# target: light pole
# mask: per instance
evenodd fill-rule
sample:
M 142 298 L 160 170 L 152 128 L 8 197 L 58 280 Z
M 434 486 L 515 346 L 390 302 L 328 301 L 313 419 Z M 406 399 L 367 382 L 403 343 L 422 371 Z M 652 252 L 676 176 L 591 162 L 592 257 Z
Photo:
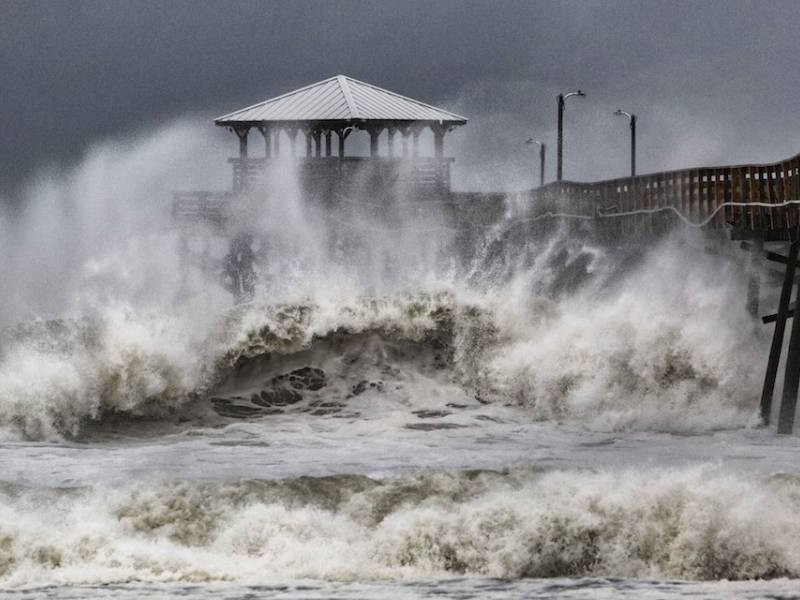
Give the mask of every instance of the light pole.
M 636 172 L 636 127 L 637 119 L 636 115 L 618 109 L 613 113 L 615 115 L 628 117 L 630 125 L 631 135 L 631 177 L 635 176 Z
M 563 142 L 563 116 L 565 101 L 568 98 L 574 96 L 585 97 L 586 94 L 580 90 L 579 90 L 565 94 L 559 94 L 557 98 L 558 110 L 558 127 L 557 150 L 557 181 L 562 181 Z
M 529 138 L 526 142 L 526 144 L 537 144 L 540 148 L 540 187 L 544 186 L 545 172 L 545 161 L 546 145 L 542 142 Z

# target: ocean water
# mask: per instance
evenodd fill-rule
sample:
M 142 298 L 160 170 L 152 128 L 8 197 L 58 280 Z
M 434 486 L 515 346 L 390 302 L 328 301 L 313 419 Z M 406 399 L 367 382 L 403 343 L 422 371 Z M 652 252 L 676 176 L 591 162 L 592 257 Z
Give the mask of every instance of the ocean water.
M 800 598 L 800 442 L 758 425 L 758 398 L 771 331 L 745 312 L 745 264 L 708 254 L 703 232 L 678 232 L 647 247 L 601 246 L 587 229 L 558 229 L 532 237 L 515 229 L 526 208 L 513 204 L 465 243 L 435 208 L 376 212 L 351 201 L 345 209 L 322 208 L 300 196 L 290 174 L 247 209 L 257 240 L 259 285 L 253 302 L 233 307 L 214 267 L 225 246 L 211 231 L 193 230 L 193 251 L 206 262 L 181 263 L 164 196 L 160 157 L 201 134 L 185 124 L 123 147 L 100 147 L 71 175 L 60 174 L 31 188 L 27 213 L 3 217 L 6 257 L 0 276 L 20 278 L 16 289 L 4 290 L 0 339 L 0 598 L 550 598 Z M 64 256 L 52 252 L 48 222 L 61 209 Z M 775 300 L 764 276 L 763 305 Z

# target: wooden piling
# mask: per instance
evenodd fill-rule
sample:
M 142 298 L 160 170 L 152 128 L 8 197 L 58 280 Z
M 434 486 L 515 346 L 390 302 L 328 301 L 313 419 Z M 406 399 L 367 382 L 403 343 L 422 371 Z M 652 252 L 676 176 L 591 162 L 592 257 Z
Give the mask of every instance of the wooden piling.
M 800 383 L 800 319 L 796 315 L 792 321 L 792 325 L 786 361 L 784 384 L 778 420 L 778 434 L 789 434 L 793 432 L 798 390 Z M 793 264 L 796 263 L 797 250 L 794 250 L 794 257 Z M 799 243 L 795 242 L 791 246 L 797 248 Z M 789 264 L 787 262 L 787 272 Z
M 794 281 L 797 260 L 800 243 L 796 242 L 790 245 L 788 255 L 785 262 L 786 268 L 778 308 L 775 327 L 767 365 L 762 393 L 760 408 L 761 421 L 765 425 L 769 425 L 775 382 L 783 344 L 786 321 L 788 317 L 789 307 Z

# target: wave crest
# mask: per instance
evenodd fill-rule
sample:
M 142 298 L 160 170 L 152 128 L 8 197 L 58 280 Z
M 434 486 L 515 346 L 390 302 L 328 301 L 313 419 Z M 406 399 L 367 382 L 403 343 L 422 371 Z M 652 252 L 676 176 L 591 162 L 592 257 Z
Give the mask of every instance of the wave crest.
M 741 303 L 731 305 L 730 298 L 744 298 L 742 275 L 732 267 L 713 271 L 713 263 L 687 266 L 684 255 L 666 245 L 662 255 L 641 264 L 613 282 L 597 275 L 594 282 L 558 299 L 537 294 L 530 273 L 484 291 L 460 289 L 275 304 L 257 303 L 237 308 L 220 317 L 165 312 L 144 314 L 122 309 L 104 310 L 91 320 L 40 322 L 19 327 L 0 341 L 0 424 L 37 439 L 78 433 L 83 422 L 114 414 L 151 417 L 180 411 L 188 403 L 234 381 L 246 370 L 256 379 L 265 363 L 277 374 L 297 368 L 298 357 L 331 363 L 330 379 L 343 381 L 353 373 L 344 364 L 348 352 L 374 357 L 388 373 L 401 361 L 408 372 L 416 371 L 441 384 L 455 385 L 484 402 L 520 406 L 534 419 L 578 422 L 593 428 L 692 431 L 744 426 L 757 422 L 756 403 L 767 336 L 759 335 Z M 391 349 L 399 342 L 416 345 L 399 354 Z M 363 340 L 377 340 L 368 348 Z

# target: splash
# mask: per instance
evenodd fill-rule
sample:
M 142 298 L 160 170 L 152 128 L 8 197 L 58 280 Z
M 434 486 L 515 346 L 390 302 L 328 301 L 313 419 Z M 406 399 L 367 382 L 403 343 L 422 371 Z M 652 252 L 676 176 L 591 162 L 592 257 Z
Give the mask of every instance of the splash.
M 168 190 L 209 179 L 200 166 L 189 167 L 197 148 L 211 145 L 194 124 L 184 123 L 129 143 L 109 142 L 91 151 L 80 169 L 65 175 L 50 174 L 31 189 L 22 216 L 3 219 L 3 229 L 11 232 L 0 276 L 21 284 L 4 289 L 0 303 L 5 330 L 0 337 L 0 426 L 7 436 L 46 439 L 78 435 L 86 423 L 114 416 L 157 418 L 203 402 L 222 385 L 235 386 L 241 367 L 267 360 L 278 375 L 301 355 L 309 357 L 308 368 L 333 368 L 326 376 L 352 385 L 369 378 L 333 365 L 332 355 L 344 349 L 330 340 L 347 338 L 348 353 L 369 338 L 361 353 L 378 353 L 388 373 L 400 359 L 406 371 L 424 373 L 433 387 L 416 389 L 418 405 L 440 385 L 453 385 L 484 402 L 515 406 L 529 419 L 572 422 L 589 428 L 694 431 L 752 424 L 766 340 L 753 333 L 753 323 L 743 310 L 744 283 L 741 271 L 704 253 L 702 236 L 676 236 L 649 248 L 611 249 L 594 243 L 590 230 L 563 229 L 537 236 L 517 226 L 527 208 L 512 197 L 481 228 L 466 235 L 439 225 L 449 222 L 445 207 L 376 209 L 380 199 L 341 198 L 341 206 L 322 206 L 300 196 L 290 168 L 267 195 L 251 198 L 246 214 L 263 239 L 256 298 L 251 304 L 233 309 L 218 279 L 179 262 L 176 231 L 168 216 Z M 415 347 L 399 358 L 386 349 L 398 341 Z M 175 183 L 171 176 L 186 167 L 186 179 Z M 58 236 L 49 238 L 56 221 Z

